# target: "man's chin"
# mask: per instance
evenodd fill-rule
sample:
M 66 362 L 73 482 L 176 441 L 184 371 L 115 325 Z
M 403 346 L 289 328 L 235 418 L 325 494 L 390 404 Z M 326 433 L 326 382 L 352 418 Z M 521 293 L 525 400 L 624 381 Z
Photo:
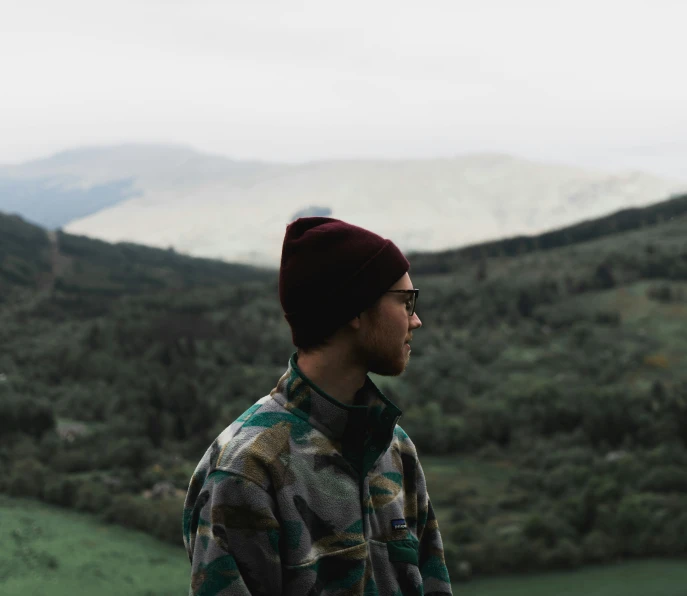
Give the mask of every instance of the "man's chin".
M 405 372 L 409 360 L 409 356 L 404 357 L 401 357 L 394 360 L 382 361 L 374 363 L 370 368 L 370 372 L 382 376 L 398 376 Z

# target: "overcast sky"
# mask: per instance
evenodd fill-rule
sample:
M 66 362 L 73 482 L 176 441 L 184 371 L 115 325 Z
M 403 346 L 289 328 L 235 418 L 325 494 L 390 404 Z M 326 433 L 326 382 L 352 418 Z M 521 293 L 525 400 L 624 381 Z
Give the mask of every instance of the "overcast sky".
M 680 0 L 393 0 L 221 1 L 191 0 L 2 0 L 0 4 L 0 163 L 15 163 L 76 146 L 128 142 L 174 142 L 230 157 L 290 161 L 343 157 L 431 157 L 490 151 L 605 167 L 634 167 L 687 179 L 687 78 L 684 73 L 687 2 Z

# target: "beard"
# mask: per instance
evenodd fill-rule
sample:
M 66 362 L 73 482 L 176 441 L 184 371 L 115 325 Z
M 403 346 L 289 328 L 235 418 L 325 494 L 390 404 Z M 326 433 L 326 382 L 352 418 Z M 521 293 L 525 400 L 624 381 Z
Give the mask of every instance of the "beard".
M 401 354 L 394 357 L 390 356 L 386 357 L 378 354 L 376 355 L 368 361 L 368 370 L 373 373 L 382 376 L 400 376 L 406 369 L 410 358 L 409 354 Z
M 405 346 L 405 335 L 393 340 L 394 336 L 398 334 L 398 329 L 387 329 L 377 324 L 363 340 L 359 346 L 359 353 L 361 361 L 366 367 L 368 371 L 381 376 L 399 376 L 405 371 L 410 359 L 410 352 Z

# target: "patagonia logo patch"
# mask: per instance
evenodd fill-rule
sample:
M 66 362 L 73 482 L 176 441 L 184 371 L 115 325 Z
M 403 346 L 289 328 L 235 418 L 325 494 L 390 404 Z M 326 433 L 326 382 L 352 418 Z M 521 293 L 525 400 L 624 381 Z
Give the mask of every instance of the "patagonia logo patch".
M 391 520 L 391 525 L 393 530 L 400 530 L 407 529 L 407 527 L 405 519 L 400 518 L 402 519 L 397 519 Z

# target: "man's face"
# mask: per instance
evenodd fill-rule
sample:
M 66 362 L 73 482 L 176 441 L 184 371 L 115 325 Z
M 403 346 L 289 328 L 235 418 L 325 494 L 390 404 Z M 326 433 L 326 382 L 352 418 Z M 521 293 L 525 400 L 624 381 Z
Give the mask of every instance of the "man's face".
M 416 313 L 410 318 L 407 309 L 408 295 L 399 293 L 385 293 L 374 306 L 364 313 L 365 323 L 361 328 L 361 336 L 357 348 L 360 357 L 370 372 L 384 376 L 398 376 L 404 372 L 409 361 L 411 349 L 408 343 L 412 338 L 412 330 L 419 328 L 422 324 Z M 389 290 L 413 289 L 412 283 L 407 272 L 401 279 L 392 286 Z

